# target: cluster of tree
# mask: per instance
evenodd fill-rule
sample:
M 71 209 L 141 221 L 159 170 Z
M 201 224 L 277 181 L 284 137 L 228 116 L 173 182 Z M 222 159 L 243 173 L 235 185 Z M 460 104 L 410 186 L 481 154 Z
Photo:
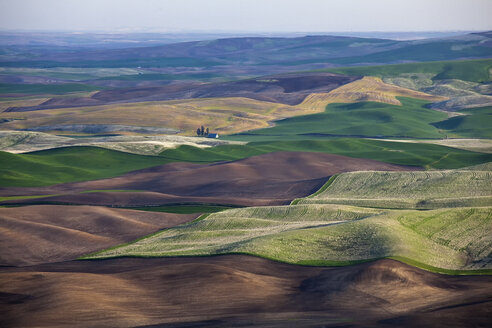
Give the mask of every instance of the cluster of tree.
M 209 128 L 207 126 L 206 130 L 203 125 L 199 128 L 198 127 L 196 132 L 198 136 L 208 136 L 209 132 Z

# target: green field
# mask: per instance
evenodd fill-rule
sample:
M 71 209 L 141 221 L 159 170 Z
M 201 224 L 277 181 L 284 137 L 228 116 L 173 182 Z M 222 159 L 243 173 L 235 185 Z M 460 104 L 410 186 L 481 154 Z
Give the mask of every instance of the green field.
M 0 83 L 0 94 L 11 94 L 9 93 L 18 94 L 16 93 L 25 94 L 61 94 L 85 91 L 83 92 L 96 91 L 103 89 L 103 88 L 85 84 L 74 83 L 54 84 L 10 84 Z
M 453 137 L 487 138 L 492 140 L 492 106 L 484 107 L 463 110 L 459 111 L 466 115 L 461 116 L 457 116 L 432 124 L 436 127 L 444 131 L 449 135 Z
M 481 59 L 479 60 L 453 61 L 447 61 L 419 63 L 373 66 L 352 67 L 336 68 L 324 70 L 335 73 L 352 75 L 375 76 L 383 78 L 388 77 L 393 77 L 407 73 L 421 73 L 432 74 L 434 80 L 451 79 L 455 79 L 474 82 L 486 82 L 491 81 L 491 77 L 489 71 L 492 67 L 492 59 Z
M 136 155 L 94 147 L 67 147 L 35 152 L 27 154 L 12 154 L 0 151 L 0 186 L 4 187 L 11 186 L 41 186 L 67 182 L 91 180 L 117 176 L 130 171 L 158 165 L 167 162 L 164 158 L 157 157 Z
M 184 145 L 176 149 L 163 151 L 162 156 L 174 161 L 207 162 L 235 160 L 261 154 L 279 151 L 297 151 L 329 153 L 359 158 L 366 158 L 394 164 L 417 166 L 429 168 L 444 169 L 460 168 L 492 161 L 492 155 L 430 144 L 405 143 L 351 138 L 342 138 L 338 139 L 261 142 L 252 142 L 245 145 L 227 145 L 204 149 L 198 149 Z
M 445 137 L 438 129 L 430 124 L 445 119 L 447 114 L 423 107 L 427 102 L 410 98 L 398 98 L 402 102 L 402 106 L 393 105 L 376 102 L 365 102 L 346 104 L 330 104 L 326 106 L 326 110 L 322 113 L 293 117 L 275 122 L 276 126 L 270 128 L 255 130 L 242 134 L 233 135 L 226 138 L 233 140 L 248 141 L 288 140 L 312 137 L 317 138 L 338 136 L 375 137 L 422 138 L 440 138 Z
M 340 204 L 380 208 L 419 209 L 433 209 L 447 207 L 463 207 L 492 206 L 492 170 L 469 170 L 418 171 L 408 172 L 380 172 L 372 171 L 343 173 L 330 180 L 328 184 L 317 193 L 308 197 L 296 200 L 296 204 Z
M 381 210 L 335 205 L 304 205 L 235 209 L 212 214 L 193 223 L 166 230 L 139 241 L 90 255 L 84 258 L 101 258 L 127 256 L 142 256 L 146 257 L 206 255 L 245 253 L 290 263 L 308 265 L 345 265 L 378 258 L 391 257 L 410 260 L 413 264 L 420 263 L 428 269 L 433 267 L 435 271 L 446 272 L 450 270 L 492 270 L 492 261 L 489 255 L 492 248 L 492 239 L 489 232 L 492 228 L 492 208 L 473 208 L 443 209 L 427 211 L 403 210 Z
M 379 172 L 373 171 L 344 173 L 330 179 L 319 191 L 288 206 L 271 206 L 231 209 L 203 216 L 191 223 L 168 229 L 130 243 L 85 256 L 86 259 L 108 258 L 126 256 L 151 257 L 174 256 L 207 256 L 223 254 L 249 254 L 284 262 L 303 265 L 347 265 L 382 258 L 393 258 L 432 271 L 451 274 L 492 274 L 492 196 L 492 178 L 491 163 L 457 170 L 394 172 Z
M 469 81 L 480 82 L 486 82 L 491 80 L 487 69 L 492 66 L 492 61 L 489 59 L 470 61 L 457 60 L 466 57 L 490 57 L 491 53 L 487 47 L 475 47 L 469 51 L 467 55 L 462 56 L 455 51 L 451 50 L 451 45 L 447 43 L 437 43 L 417 46 L 406 47 L 402 48 L 360 57 L 349 57 L 331 60 L 331 62 L 342 65 L 347 65 L 359 63 L 388 63 L 403 60 L 421 62 L 429 62 L 431 63 L 404 64 L 402 65 L 416 65 L 414 66 L 399 66 L 403 64 L 378 66 L 382 69 L 376 76 L 396 72 L 417 72 L 436 73 L 435 79 L 448 79 L 452 78 Z M 361 67 L 353 70 L 347 69 L 334 69 L 329 71 L 338 72 L 345 72 L 342 74 L 356 74 L 356 72 L 364 73 L 360 75 L 373 75 L 365 73 L 377 70 L 376 68 L 372 68 L 368 71 Z
M 44 186 L 60 183 L 98 179 L 117 176 L 130 171 L 173 162 L 184 162 L 207 163 L 234 160 L 267 153 L 281 151 L 300 151 L 329 153 L 343 155 L 351 157 L 372 159 L 394 164 L 417 166 L 440 169 L 460 168 L 492 161 L 492 154 L 474 152 L 432 144 L 391 142 L 387 141 L 341 138 L 343 139 L 263 142 L 255 142 L 244 145 L 226 145 L 203 149 L 189 146 L 182 146 L 164 151 L 158 156 L 148 156 L 138 155 L 94 147 L 68 147 L 23 154 L 15 154 L 0 152 L 0 186 L 4 187 L 11 186 L 25 187 L 30 186 Z

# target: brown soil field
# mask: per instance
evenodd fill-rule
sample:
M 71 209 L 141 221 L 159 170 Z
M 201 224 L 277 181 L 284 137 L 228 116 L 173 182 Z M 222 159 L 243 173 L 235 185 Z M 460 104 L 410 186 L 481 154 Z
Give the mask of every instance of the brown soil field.
M 447 276 L 431 273 L 391 260 L 384 260 L 352 266 L 327 268 L 294 266 L 246 256 L 234 255 L 216 257 L 143 259 L 129 258 L 95 261 L 81 261 L 47 264 L 21 268 L 0 268 L 0 323 L 6 327 L 246 327 L 252 326 L 275 327 L 483 327 L 491 325 L 492 276 Z
M 71 260 L 85 254 L 134 240 L 139 237 L 166 228 L 178 225 L 193 220 L 198 215 L 183 215 L 89 206 L 65 206 L 40 205 L 8 208 L 0 208 L 0 266 L 15 266 Z
M 179 203 L 190 202 L 247 205 L 264 205 L 285 204 L 296 198 L 307 196 L 321 187 L 331 175 L 347 171 L 374 170 L 398 171 L 416 169 L 367 159 L 361 159 L 331 154 L 307 152 L 276 152 L 251 157 L 236 161 L 208 164 L 172 163 L 147 169 L 131 172 L 120 177 L 85 182 L 71 183 L 39 188 L 0 188 L 0 196 L 35 195 L 58 195 L 44 198 L 15 200 L 19 203 L 37 203 L 45 201 L 74 204 L 132 206 L 143 205 L 159 205 L 167 203 Z M 105 190 L 109 192 L 87 193 L 80 192 L 93 190 Z M 128 192 L 110 192 L 114 190 L 128 190 Z

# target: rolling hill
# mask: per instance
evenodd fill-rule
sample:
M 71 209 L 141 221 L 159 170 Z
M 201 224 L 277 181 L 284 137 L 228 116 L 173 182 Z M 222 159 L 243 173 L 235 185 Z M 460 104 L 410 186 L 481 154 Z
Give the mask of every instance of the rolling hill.
M 341 205 L 310 205 L 233 209 L 211 214 L 197 222 L 170 229 L 132 243 L 83 257 L 92 259 L 127 256 L 141 256 L 146 257 L 207 255 L 241 253 L 255 255 L 284 262 L 308 265 L 345 265 L 385 257 L 394 257 L 404 261 L 408 257 L 410 264 L 420 264 L 425 268 L 443 272 L 457 272 L 464 270 L 492 269 L 489 255 L 492 245 L 488 232 L 492 227 L 491 207 L 474 208 L 439 209 L 423 212 L 407 210 L 403 211 L 379 210 L 349 207 Z
M 145 156 L 121 152 L 95 147 L 68 147 L 23 154 L 12 154 L 0 151 L 0 183 L 2 187 L 43 186 L 69 182 L 99 179 L 118 176 L 131 171 L 160 165 L 173 162 L 209 163 L 225 161 L 233 161 L 257 155 L 281 151 L 298 152 L 315 152 L 341 155 L 358 158 L 365 158 L 392 164 L 442 169 L 457 168 L 484 163 L 492 161 L 492 154 L 481 153 L 431 144 L 393 142 L 377 140 L 353 139 L 306 140 L 292 141 L 254 142 L 245 145 L 223 145 L 204 149 L 190 146 L 181 146 L 175 149 L 167 149 L 158 156 Z
M 401 98 L 402 106 L 373 102 L 362 102 L 351 104 L 329 104 L 323 113 L 300 116 L 277 121 L 275 127 L 251 131 L 234 135 L 227 137 L 231 140 L 250 141 L 258 141 L 315 138 L 348 136 L 349 137 L 384 137 L 423 138 L 444 138 L 444 134 L 430 124 L 447 118 L 445 114 L 423 107 L 427 102 L 409 98 Z
M 386 257 L 395 258 L 429 270 L 454 274 L 483 270 L 489 274 L 492 267 L 490 255 L 492 243 L 489 232 L 492 227 L 492 177 L 489 164 L 460 170 L 401 172 L 358 172 L 344 173 L 333 177 L 317 192 L 310 196 L 295 201 L 289 206 L 270 206 L 233 209 L 202 216 L 200 220 L 164 231 L 135 242 L 92 254 L 83 258 L 100 258 L 130 256 L 142 256 L 146 257 L 208 255 L 244 253 L 290 263 L 308 265 L 344 265 Z
M 492 206 L 492 175 L 489 169 L 481 170 L 453 170 L 392 173 L 388 172 L 355 172 L 336 176 L 318 193 L 307 198 L 298 200 L 298 204 L 341 204 L 381 208 L 431 209 L 446 207 L 481 206 Z

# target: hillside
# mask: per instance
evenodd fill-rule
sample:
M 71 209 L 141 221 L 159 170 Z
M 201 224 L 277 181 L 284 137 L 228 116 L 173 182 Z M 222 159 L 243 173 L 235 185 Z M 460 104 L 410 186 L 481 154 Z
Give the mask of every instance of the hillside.
M 179 256 L 243 253 L 255 255 L 290 263 L 318 265 L 343 265 L 384 257 L 408 258 L 411 264 L 420 263 L 422 267 L 449 270 L 461 270 L 492 269 L 492 264 L 488 255 L 492 246 L 492 242 L 488 233 L 492 227 L 492 211 L 490 207 L 482 208 L 441 209 L 424 212 L 376 210 L 333 205 L 297 205 L 285 207 L 265 207 L 228 210 L 210 215 L 197 222 L 170 229 L 131 244 L 96 253 L 85 258 L 101 258 L 125 256 Z
M 381 77 L 387 83 L 406 88 L 427 93 L 435 96 L 449 98 L 433 103 L 431 107 L 439 110 L 454 111 L 467 108 L 471 108 L 492 105 L 492 93 L 490 87 L 492 63 L 492 59 L 484 59 L 480 60 L 452 61 L 375 66 L 328 69 L 328 71 L 343 74 L 366 75 Z
M 430 61 L 477 57 L 486 57 L 490 55 L 490 34 L 484 33 L 449 38 L 408 41 L 399 41 L 379 39 L 333 36 L 310 36 L 291 38 L 248 37 L 177 43 L 158 46 L 95 51 L 81 51 L 77 53 L 70 52 L 44 55 L 43 60 L 26 58 L 21 61 L 14 56 L 4 59 L 0 64 L 5 67 L 134 67 L 169 67 L 173 66 L 192 67 L 209 67 L 234 63 L 252 65 L 298 65 L 329 62 L 341 64 L 366 62 L 387 63 L 405 60 L 420 61 Z
M 343 136 L 352 137 L 392 137 L 415 138 L 444 138 L 444 134 L 431 124 L 446 118 L 445 114 L 423 107 L 427 102 L 409 98 L 400 98 L 402 105 L 392 105 L 375 102 L 360 102 L 351 104 L 337 103 L 328 104 L 324 112 L 315 114 L 294 117 L 275 122 L 275 127 L 245 132 L 227 138 L 231 140 L 250 141 L 260 141 L 310 138 L 339 137 Z
M 129 244 L 88 255 L 84 258 L 101 258 L 127 256 L 143 256 L 147 257 L 208 255 L 244 253 L 290 263 L 309 265 L 346 265 L 379 258 L 390 257 L 434 271 L 450 273 L 458 273 L 464 270 L 492 270 L 492 264 L 489 254 L 492 248 L 492 241 L 489 232 L 492 228 L 492 176 L 488 164 L 459 170 L 401 172 L 360 171 L 335 175 L 313 195 L 295 201 L 289 206 L 271 206 L 231 209 L 203 216 L 197 221 L 170 229 Z
M 381 321 L 405 327 L 443 325 L 447 326 L 460 325 L 486 326 L 489 322 L 489 307 L 491 276 L 450 276 L 433 274 L 392 260 L 383 260 L 346 267 L 321 268 L 289 265 L 248 256 L 220 256 L 213 257 L 155 258 L 127 258 L 99 261 L 77 261 L 20 268 L 3 268 L 0 274 L 0 285 L 4 293 L 0 303 L 5 309 L 2 321 L 10 326 L 35 327 L 52 327 L 69 325 L 73 327 L 102 326 L 144 326 L 191 326 L 228 328 L 233 326 L 304 327 L 351 325 L 355 326 L 380 325 Z M 354 315 L 354 299 L 359 309 Z
M 43 263 L 67 261 L 87 253 L 134 240 L 139 237 L 162 229 L 188 222 L 194 219 L 196 215 L 181 215 L 165 213 L 144 212 L 122 209 L 113 209 L 101 207 L 81 206 L 63 206 L 42 205 L 7 208 L 0 208 L 0 248 L 9 251 L 0 253 L 0 266 L 25 266 Z
M 298 201 L 299 204 L 342 204 L 382 208 L 408 208 L 427 209 L 447 207 L 480 206 L 492 206 L 492 174 L 489 170 L 477 171 L 448 170 L 446 171 L 404 172 L 393 173 L 389 172 L 356 172 L 339 175 L 332 179 L 321 192 Z
M 335 154 L 357 158 L 364 158 L 392 164 L 441 169 L 458 168 L 492 161 L 492 154 L 482 153 L 452 148 L 433 144 L 393 142 L 378 140 L 351 139 L 309 140 L 308 139 L 293 141 L 253 142 L 246 145 L 223 145 L 207 148 L 198 148 L 184 145 L 174 149 L 167 149 L 158 156 L 144 156 L 95 147 L 66 147 L 24 154 L 12 154 L 0 151 L 0 186 L 23 187 L 45 186 L 61 183 L 108 178 L 122 175 L 128 172 L 174 162 L 208 163 L 239 160 L 253 156 L 283 151 L 294 152 L 309 152 Z

